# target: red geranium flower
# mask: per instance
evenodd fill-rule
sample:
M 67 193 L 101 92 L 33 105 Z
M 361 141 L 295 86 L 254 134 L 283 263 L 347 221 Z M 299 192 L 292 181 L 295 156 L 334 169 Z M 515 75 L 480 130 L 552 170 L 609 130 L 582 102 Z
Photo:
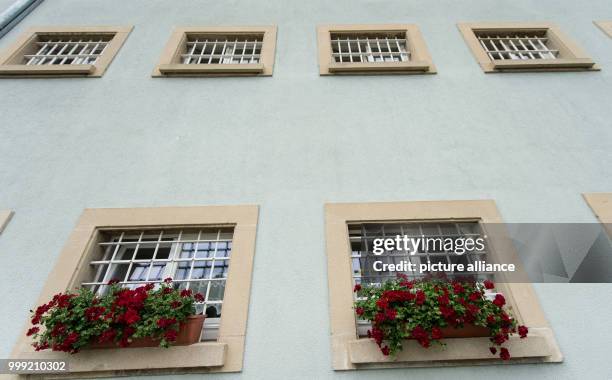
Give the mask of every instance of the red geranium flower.
M 357 307 L 355 310 L 356 314 L 360 316 L 364 314 L 364 309 L 361 307 Z
M 166 283 L 169 283 L 173 281 L 171 277 L 168 277 L 164 279 L 165 284 Z
M 518 327 L 518 332 L 521 338 L 526 338 L 528 334 L 528 328 L 526 326 L 522 325 Z
M 362 288 L 363 287 L 359 284 L 355 284 L 353 291 L 354 292 L 359 292 Z
M 502 307 L 505 305 L 505 299 L 503 295 L 501 294 L 496 294 L 493 304 L 501 308 Z
M 39 327 L 33 327 L 28 330 L 26 335 L 29 336 L 30 336 L 39 332 Z
M 495 286 L 494 282 L 489 280 L 485 280 L 483 283 L 486 289 L 490 290 L 495 288 Z
M 500 358 L 503 360 L 509 360 L 511 356 L 507 348 L 503 347 L 500 350 Z
M 185 289 L 181 291 L 180 296 L 183 297 L 190 297 L 192 295 L 192 291 L 189 289 Z
M 495 355 L 497 352 L 497 348 L 495 347 L 490 347 L 489 349 L 492 354 Z
M 166 331 L 164 335 L 164 338 L 167 340 L 172 342 L 176 340 L 178 334 L 176 330 L 171 329 L 167 331 Z
M 385 346 L 381 348 L 381 353 L 382 351 L 383 355 L 388 356 L 390 354 L 390 350 L 388 346 Z
M 416 303 L 417 305 L 421 305 L 425 302 L 426 298 L 426 297 L 425 293 L 421 290 L 418 290 L 416 294 Z
M 442 339 L 443 336 L 442 333 L 441 329 L 438 327 L 433 327 L 431 333 L 431 338 L 434 339 L 439 340 L 437 339 Z
M 201 293 L 196 293 L 194 296 L 195 301 L 198 302 L 204 302 L 205 298 L 204 297 Z
M 165 318 L 161 317 L 157 322 L 157 326 L 161 328 L 165 328 L 170 326 L 176 323 L 178 321 L 174 318 Z

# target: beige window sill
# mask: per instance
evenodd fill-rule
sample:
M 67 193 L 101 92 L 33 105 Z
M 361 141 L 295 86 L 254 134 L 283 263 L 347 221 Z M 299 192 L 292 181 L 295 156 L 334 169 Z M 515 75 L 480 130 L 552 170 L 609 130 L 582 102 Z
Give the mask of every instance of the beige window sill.
M 420 363 L 424 366 L 445 362 L 451 362 L 461 360 L 473 360 L 485 362 L 500 361 L 498 357 L 490 353 L 489 348 L 492 344 L 486 336 L 477 338 L 457 338 L 444 340 L 446 347 L 434 346 L 424 350 L 416 341 L 408 340 L 404 342 L 404 349 L 394 358 L 383 355 L 372 339 L 358 339 L 348 343 L 349 358 L 352 363 L 358 365 L 381 363 Z M 511 336 L 509 341 L 503 345 L 509 350 L 513 359 L 534 359 L 539 362 L 544 361 L 556 355 L 549 341 L 549 336 L 553 336 L 550 329 L 540 328 L 531 330 L 527 339 L 521 339 L 517 336 Z
M 0 66 L 0 75 L 13 75 L 17 76 L 22 75 L 81 75 L 90 75 L 95 70 L 95 66 L 86 64 L 80 65 L 40 65 L 36 66 L 32 65 L 16 65 L 4 65 Z
M 407 62 L 390 62 L 368 63 L 341 63 L 333 62 L 329 64 L 328 68 L 329 72 L 336 73 L 348 72 L 352 73 L 359 72 L 378 72 L 382 71 L 397 72 L 416 72 L 420 73 L 430 71 L 431 66 L 428 62 L 422 61 L 409 61 Z
M 493 68 L 497 70 L 505 70 L 510 69 L 510 70 L 533 69 L 553 69 L 557 68 L 562 69 L 570 69 L 574 68 L 580 70 L 593 68 L 595 64 L 590 58 L 576 58 L 574 59 L 549 59 L 527 60 L 493 60 Z
M 46 351 L 37 352 L 29 351 L 16 356 L 20 359 L 67 360 L 70 374 L 83 376 L 94 373 L 136 370 L 141 371 L 171 369 L 181 369 L 219 367 L 224 365 L 226 360 L 227 344 L 216 342 L 207 342 L 184 346 L 176 346 L 168 348 L 153 347 L 145 348 L 128 348 L 83 350 L 77 354 L 72 355 L 60 352 Z
M 162 64 L 158 67 L 160 72 L 165 75 L 198 74 L 225 74 L 229 73 L 248 74 L 260 74 L 264 72 L 264 65 L 261 63 L 257 64 Z

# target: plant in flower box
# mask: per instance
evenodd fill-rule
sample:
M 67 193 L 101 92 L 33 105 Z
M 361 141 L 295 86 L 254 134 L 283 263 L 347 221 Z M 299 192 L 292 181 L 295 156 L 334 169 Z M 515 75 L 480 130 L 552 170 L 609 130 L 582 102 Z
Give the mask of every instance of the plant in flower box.
M 528 333 L 528 327 L 518 325 L 507 309 L 503 295 L 498 293 L 492 300 L 486 296 L 485 291 L 495 289 L 494 282 L 486 280 L 483 284 L 465 279 L 452 281 L 446 279 L 430 278 L 418 281 L 410 281 L 401 274 L 396 280 L 391 280 L 379 286 L 367 286 L 355 285 L 354 290 L 359 296 L 355 303 L 355 311 L 359 318 L 371 321 L 371 327 L 367 335 L 375 341 L 384 355 L 394 355 L 402 350 L 402 342 L 407 339 L 415 339 L 424 348 L 430 347 L 432 343 L 444 345 L 442 339 L 446 338 L 472 336 L 489 336 L 492 343 L 490 350 L 494 356 L 500 346 L 499 355 L 502 360 L 510 360 L 510 354 L 507 348 L 501 346 L 509 339 L 510 334 L 517 333 L 524 339 Z
M 146 284 L 135 289 L 123 288 L 112 281 L 108 292 L 103 295 L 97 295 L 89 289 L 82 288 L 71 292 L 56 294 L 51 301 L 38 307 L 32 314 L 32 326 L 26 334 L 33 337 L 33 345 L 37 351 L 47 349 L 75 353 L 84 348 L 143 347 L 155 346 L 168 347 L 173 344 L 183 345 L 196 343 L 199 339 L 204 319 L 204 315 L 195 315 L 195 302 L 203 302 L 203 297 L 200 293 L 194 294 L 189 290 L 177 290 L 172 285 L 172 280 L 168 278 L 158 287 L 152 284 Z

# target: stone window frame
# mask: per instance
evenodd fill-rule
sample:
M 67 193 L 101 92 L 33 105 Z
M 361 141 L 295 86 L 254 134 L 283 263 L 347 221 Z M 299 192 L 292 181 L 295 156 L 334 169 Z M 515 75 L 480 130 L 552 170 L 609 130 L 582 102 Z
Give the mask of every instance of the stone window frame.
M 0 210 L 0 234 L 2 233 L 10 221 L 14 213 L 12 210 Z
M 612 193 L 586 193 L 582 195 L 584 199 L 600 222 L 604 227 L 610 237 L 612 237 Z
M 471 52 L 485 73 L 516 72 L 551 71 L 597 71 L 601 69 L 578 44 L 563 33 L 559 27 L 552 23 L 546 22 L 469 22 L 467 23 L 458 23 L 457 26 Z M 477 31 L 496 31 L 494 30 L 519 32 L 530 31 L 545 31 L 549 37 L 560 51 L 562 58 L 554 59 L 510 60 L 492 60 L 483 49 L 475 33 Z
M 594 21 L 594 24 L 604 32 L 608 37 L 612 38 L 612 21 L 606 20 L 608 21 Z
M 418 26 L 414 24 L 347 24 L 345 25 L 321 25 L 317 27 L 319 71 L 320 76 L 354 74 L 436 74 L 437 71 L 427 46 Z M 340 63 L 332 62 L 331 33 L 357 33 L 359 32 L 405 32 L 411 56 L 417 58 L 406 62 L 346 63 Z
M 484 223 L 495 223 L 503 228 L 503 221 L 493 200 L 458 201 L 385 202 L 379 203 L 329 203 L 325 205 L 326 241 L 331 329 L 332 361 L 334 370 L 350 370 L 371 368 L 426 367 L 455 365 L 498 364 L 502 361 L 489 353 L 489 338 L 457 338 L 445 340 L 448 344 L 445 350 L 435 348 L 424 350 L 413 341 L 407 341 L 404 350 L 394 359 L 384 356 L 371 339 L 358 337 L 356 320 L 353 308 L 352 275 L 348 223 L 366 222 L 419 221 L 478 221 Z M 531 329 L 529 338 L 520 342 L 518 337 L 512 337 L 507 344 L 513 356 L 512 363 L 562 362 L 563 358 L 551 328 L 546 319 L 533 287 L 528 283 L 498 283 L 498 290 L 503 293 L 517 320 Z M 487 231 L 490 246 L 497 256 L 503 252 L 505 262 L 521 263 L 510 241 L 505 235 L 505 227 L 498 231 Z
M 17 39 L 0 57 L 0 78 L 80 77 L 86 77 L 97 78 L 102 77 L 132 31 L 134 26 L 37 26 L 29 29 L 20 35 Z M 50 34 L 62 35 L 69 34 L 114 34 L 113 38 L 95 64 L 61 65 L 27 65 L 15 63 L 33 43 L 38 35 L 48 35 Z
M 55 294 L 79 285 L 94 247 L 102 237 L 100 231 L 111 230 L 205 227 L 234 227 L 230 264 L 224 296 L 224 303 L 217 340 L 212 342 L 206 341 L 187 346 L 174 346 L 167 349 L 153 348 L 100 349 L 84 350 L 75 355 L 49 351 L 35 352 L 31 346 L 31 338 L 25 336 L 29 321 L 24 328 L 11 354 L 11 359 L 68 359 L 70 371 L 66 377 L 102 377 L 150 373 L 241 372 L 243 364 L 244 349 L 258 215 L 258 205 L 236 205 L 227 206 L 85 209 L 62 251 L 38 298 L 37 305 L 46 302 Z
M 212 26 L 190 27 L 178 27 L 173 31 L 153 72 L 151 77 L 171 77 L 175 76 L 200 77 L 235 76 L 273 76 L 276 50 L 277 30 L 276 24 L 266 26 Z M 188 34 L 223 34 L 234 35 L 247 34 L 259 34 L 263 34 L 263 40 L 260 63 L 254 64 L 205 64 L 198 65 L 177 63 L 184 42 Z

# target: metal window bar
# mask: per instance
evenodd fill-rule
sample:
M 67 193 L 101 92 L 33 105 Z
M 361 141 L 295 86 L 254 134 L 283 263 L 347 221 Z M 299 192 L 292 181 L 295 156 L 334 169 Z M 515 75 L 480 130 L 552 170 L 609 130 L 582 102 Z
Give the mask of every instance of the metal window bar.
M 89 263 L 92 275 L 82 286 L 87 287 L 100 295 L 109 290 L 108 281 L 115 279 L 122 285 L 129 288 L 135 288 L 147 283 L 161 284 L 165 278 L 172 277 L 175 287 L 179 289 L 191 289 L 204 295 L 204 302 L 195 304 L 197 312 L 207 314 L 202 340 L 213 340 L 217 338 L 223 302 L 223 297 L 229 266 L 232 247 L 233 230 L 230 226 L 219 228 L 206 228 L 195 230 L 166 230 L 156 231 L 146 230 L 109 233 L 108 238 L 98 244 L 100 255 Z
M 346 34 L 331 34 L 332 58 L 337 62 L 358 62 L 401 62 L 410 60 L 410 54 L 406 37 L 404 34 L 390 35 L 386 34 L 374 35 Z
M 365 223 L 349 225 L 349 238 L 351 246 L 351 256 L 353 275 L 353 284 L 378 286 L 386 281 L 395 279 L 398 272 L 375 272 L 372 267 L 373 261 L 380 261 L 390 264 L 397 264 L 403 261 L 408 261 L 417 265 L 428 261 L 448 263 L 462 263 L 466 265 L 485 259 L 488 253 L 488 247 L 485 239 L 485 249 L 481 251 L 466 252 L 462 255 L 458 255 L 453 252 L 428 250 L 420 251 L 411 256 L 409 252 L 401 251 L 387 252 L 377 256 L 372 251 L 373 240 L 379 238 L 394 238 L 398 235 L 413 238 L 471 238 L 476 239 L 484 235 L 478 222 L 415 222 L 395 223 Z M 369 321 L 357 319 L 358 336 L 365 336 L 370 326 Z M 487 272 L 477 272 L 477 280 L 493 279 L 493 273 Z M 425 276 L 424 274 L 404 272 L 410 280 L 416 280 Z M 463 275 L 460 273 L 445 273 L 450 278 Z M 355 301 L 360 298 L 354 294 Z
M 240 64 L 259 63 L 261 60 L 261 54 L 263 43 L 263 36 L 252 36 L 236 36 L 232 38 L 229 36 L 219 38 L 202 36 L 188 36 L 187 39 L 185 53 L 181 54 L 181 62 L 184 64 Z
M 90 36 L 82 35 L 65 37 L 59 36 L 41 36 L 34 43 L 36 49 L 34 54 L 25 54 L 23 55 L 25 65 L 58 65 L 95 64 L 114 36 Z
M 557 59 L 560 51 L 549 46 L 549 39 L 545 35 L 541 35 L 525 33 L 477 33 L 477 37 L 481 45 L 491 60 L 523 60 L 546 59 Z

